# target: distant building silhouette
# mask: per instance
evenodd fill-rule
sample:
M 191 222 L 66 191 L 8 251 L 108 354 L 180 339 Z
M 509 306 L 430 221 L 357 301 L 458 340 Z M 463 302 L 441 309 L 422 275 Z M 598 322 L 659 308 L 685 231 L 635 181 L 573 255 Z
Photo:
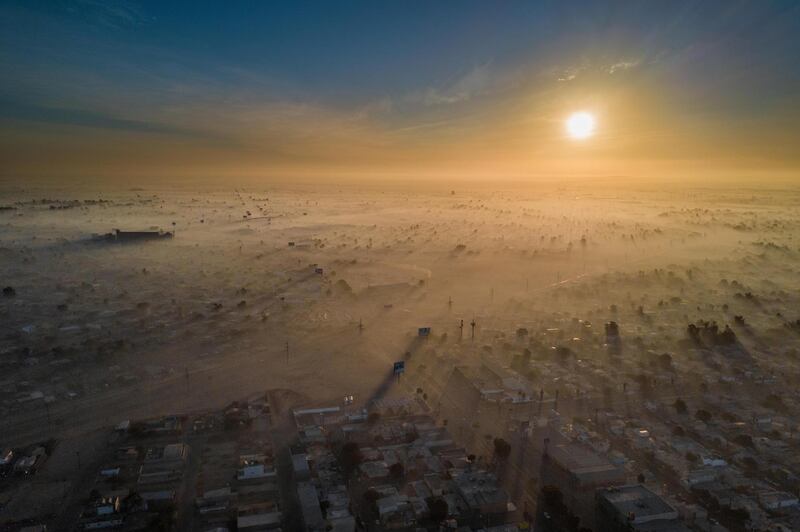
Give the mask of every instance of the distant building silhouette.
M 115 229 L 110 233 L 109 233 L 95 237 L 96 239 L 122 243 L 148 241 L 152 240 L 169 239 L 174 238 L 174 233 L 172 232 L 160 230 L 138 231 L 124 231 L 119 229 Z

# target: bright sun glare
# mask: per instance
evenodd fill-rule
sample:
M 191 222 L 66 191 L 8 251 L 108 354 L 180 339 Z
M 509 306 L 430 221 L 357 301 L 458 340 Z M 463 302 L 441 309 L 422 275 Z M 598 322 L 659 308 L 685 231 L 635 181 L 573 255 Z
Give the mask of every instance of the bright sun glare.
M 590 113 L 584 112 L 575 112 L 567 119 L 566 126 L 567 131 L 570 137 L 574 139 L 584 139 L 593 135 L 595 128 L 595 119 Z

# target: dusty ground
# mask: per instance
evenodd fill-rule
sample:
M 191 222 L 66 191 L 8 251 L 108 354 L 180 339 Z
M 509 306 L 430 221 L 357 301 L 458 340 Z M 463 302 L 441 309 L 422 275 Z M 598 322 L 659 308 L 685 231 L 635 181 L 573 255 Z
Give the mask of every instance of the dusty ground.
M 687 322 L 701 318 L 732 322 L 734 314 L 746 313 L 756 347 L 766 345 L 771 331 L 782 328 L 798 298 L 798 191 L 751 191 L 701 190 L 666 192 L 609 188 L 589 193 L 577 188 L 493 191 L 486 189 L 413 192 L 391 189 L 271 187 L 260 190 L 160 190 L 3 189 L 0 198 L 0 264 L 0 278 L 17 293 L 0 299 L 1 445 L 24 443 L 51 436 L 72 437 L 130 418 L 212 408 L 252 392 L 286 387 L 314 398 L 332 398 L 350 394 L 368 398 L 411 344 L 419 326 L 432 326 L 437 339 L 445 332 L 451 341 L 468 333 L 473 317 L 479 332 L 536 325 L 577 316 L 600 323 L 616 317 L 628 331 L 665 344 L 682 335 Z M 112 230 L 173 229 L 175 239 L 127 245 L 91 241 L 91 235 Z M 655 321 L 633 323 L 639 306 L 647 312 L 660 309 Z M 667 310 L 657 304 L 678 294 L 682 300 Z M 761 297 L 756 310 L 744 294 L 751 292 Z M 720 286 L 723 279 L 741 284 Z

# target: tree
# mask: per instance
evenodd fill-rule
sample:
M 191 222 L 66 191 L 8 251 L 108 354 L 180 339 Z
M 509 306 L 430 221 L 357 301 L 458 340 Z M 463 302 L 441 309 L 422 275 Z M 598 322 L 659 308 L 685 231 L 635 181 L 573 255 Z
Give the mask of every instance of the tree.
M 393 479 L 399 480 L 403 478 L 404 474 L 404 465 L 398 462 L 393 464 L 389 468 L 389 472 Z
M 350 285 L 344 279 L 340 279 L 334 284 L 334 288 L 338 291 L 348 294 L 352 294 L 353 291 Z
M 688 410 L 686 403 L 681 398 L 677 398 L 674 403 L 673 405 L 675 408 L 677 413 L 681 415 L 683 415 L 687 414 Z
M 341 460 L 346 476 L 348 476 L 356 469 L 363 459 L 363 456 L 357 443 L 353 442 L 347 442 L 342 446 L 341 453 Z
M 579 518 L 573 514 L 563 501 L 563 494 L 556 486 L 546 485 L 542 487 L 539 500 L 540 504 L 537 505 L 537 523 L 548 521 L 544 529 L 547 530 L 560 530 L 572 532 L 579 530 Z
M 446 519 L 449 514 L 449 508 L 447 503 L 444 499 L 437 497 L 428 500 L 428 505 L 430 512 L 430 517 L 432 521 L 438 523 Z
M 503 460 L 507 459 L 510 454 L 511 450 L 511 446 L 507 441 L 502 438 L 494 438 L 494 451 L 495 455 L 498 459 Z
M 751 456 L 745 456 L 742 460 L 742 462 L 746 469 L 751 470 L 749 471 L 754 471 L 758 470 L 758 462 Z
M 696 411 L 695 417 L 705 423 L 709 423 L 712 418 L 712 414 L 707 411 L 702 409 L 700 409 Z
M 374 488 L 369 488 L 364 492 L 363 497 L 367 507 L 369 507 L 373 512 L 377 513 L 377 501 L 382 497 Z
M 785 405 L 781 396 L 777 394 L 769 394 L 762 404 L 766 407 L 777 411 L 781 411 L 785 409 Z
M 619 327 L 618 323 L 614 321 L 610 321 L 605 324 L 605 330 L 607 344 L 611 339 L 616 339 L 620 337 Z M 614 305 L 611 306 L 616 308 Z
M 717 343 L 721 345 L 732 345 L 737 342 L 737 338 L 735 332 L 727 324 L 723 331 L 717 338 Z

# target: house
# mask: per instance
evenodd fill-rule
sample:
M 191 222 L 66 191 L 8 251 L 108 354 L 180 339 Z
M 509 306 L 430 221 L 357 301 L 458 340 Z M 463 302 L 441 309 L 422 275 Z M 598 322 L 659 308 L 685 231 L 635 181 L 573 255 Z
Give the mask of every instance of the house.
M 168 508 L 175 500 L 175 490 L 164 490 L 160 491 L 145 491 L 140 493 L 140 496 L 147 505 L 148 510 L 149 509 Z
M 713 467 L 703 467 L 701 468 L 691 470 L 681 482 L 685 487 L 690 488 L 697 485 L 716 481 L 719 477 L 720 473 L 720 469 Z
M 796 496 L 786 492 L 771 490 L 766 490 L 759 492 L 757 496 L 759 504 L 766 510 L 776 511 L 791 508 L 797 507 L 800 502 Z
M 162 447 L 150 447 L 147 451 L 144 459 L 145 463 L 156 463 L 164 465 L 182 465 L 187 461 L 189 452 L 189 446 L 183 443 L 167 444 Z
M 470 513 L 475 517 L 495 516 L 500 517 L 513 510 L 509 495 L 498 484 L 495 476 L 485 471 L 477 470 L 466 470 L 454 476 L 455 491 L 464 500 Z
M 237 471 L 237 480 L 241 481 L 267 478 L 276 476 L 276 472 L 267 461 L 266 456 L 262 454 L 250 454 L 240 456 L 239 463 L 240 467 Z
M 205 515 L 224 512 L 228 510 L 231 501 L 235 496 L 230 487 L 227 486 L 219 489 L 205 491 L 200 497 L 195 498 L 195 505 L 198 511 L 201 515 Z
M 121 501 L 120 497 L 102 497 L 92 502 L 82 513 L 80 523 L 82 529 L 89 530 L 93 530 L 120 527 L 124 521 L 124 515 L 121 510 Z

